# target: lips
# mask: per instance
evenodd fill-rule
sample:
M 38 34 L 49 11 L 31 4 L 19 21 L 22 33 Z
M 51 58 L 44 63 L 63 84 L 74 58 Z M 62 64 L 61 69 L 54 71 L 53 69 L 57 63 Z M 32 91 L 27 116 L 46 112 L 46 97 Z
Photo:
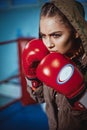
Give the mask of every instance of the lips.
M 58 50 L 52 50 L 49 52 L 58 52 Z

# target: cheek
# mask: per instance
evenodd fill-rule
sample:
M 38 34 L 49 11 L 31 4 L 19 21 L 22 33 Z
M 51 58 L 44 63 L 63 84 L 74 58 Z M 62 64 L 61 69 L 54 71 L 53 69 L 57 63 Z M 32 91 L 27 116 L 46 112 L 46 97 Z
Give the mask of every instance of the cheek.
M 57 50 L 61 53 L 63 54 L 67 52 L 71 47 L 71 41 L 68 39 L 63 39 L 65 38 L 56 40 L 55 45 L 56 50 Z
M 57 39 L 56 39 L 55 43 L 56 47 L 65 48 L 68 46 L 69 46 L 69 45 L 71 42 L 71 38 L 69 36 L 65 36 L 65 35 L 61 37 Z
M 46 47 L 47 49 L 48 47 L 48 45 L 46 40 L 44 39 L 42 39 L 43 43 Z
M 59 48 L 63 48 L 65 44 L 65 41 L 61 39 L 58 39 L 54 41 L 55 45 L 55 47 Z

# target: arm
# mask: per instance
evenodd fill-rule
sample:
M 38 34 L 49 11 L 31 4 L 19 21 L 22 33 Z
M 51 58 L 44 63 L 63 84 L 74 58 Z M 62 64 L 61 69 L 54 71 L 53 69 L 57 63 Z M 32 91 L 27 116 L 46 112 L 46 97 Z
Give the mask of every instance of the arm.
M 22 56 L 22 62 L 23 72 L 26 78 L 27 84 L 28 85 L 27 89 L 33 99 L 39 102 L 43 102 L 44 101 L 43 96 L 43 83 L 37 78 L 36 73 L 36 69 L 41 60 L 49 53 L 48 49 L 45 47 L 42 41 L 43 40 L 38 39 L 34 39 L 32 40 L 29 42 L 28 42 L 23 51 Z
M 64 95 L 65 95 L 69 102 L 72 106 L 73 107 L 76 109 L 80 110 L 87 109 L 87 102 L 85 99 L 87 98 L 87 94 L 84 78 L 80 71 L 78 69 L 72 61 L 63 55 L 59 53 L 53 52 L 49 54 L 43 58 L 43 59 L 40 63 L 37 68 L 37 77 L 42 81 L 48 85 L 50 87 L 54 89 L 58 92 Z M 84 102 L 85 100 L 86 102 Z
M 43 85 L 40 86 L 34 90 L 32 89 L 32 85 L 30 79 L 29 81 L 27 77 L 26 79 L 27 85 L 27 91 L 30 95 L 32 99 L 39 103 L 43 103 L 44 101 L 43 89 Z

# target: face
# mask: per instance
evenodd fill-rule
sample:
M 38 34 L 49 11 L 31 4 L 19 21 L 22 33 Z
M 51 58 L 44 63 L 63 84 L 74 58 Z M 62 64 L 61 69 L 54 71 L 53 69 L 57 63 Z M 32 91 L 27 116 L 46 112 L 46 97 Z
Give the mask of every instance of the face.
M 72 37 L 71 31 L 70 30 L 67 26 L 60 22 L 58 18 L 54 17 L 41 17 L 40 22 L 40 34 L 42 38 L 42 40 L 43 42 L 50 52 L 56 51 L 54 52 L 61 52 L 59 53 L 64 54 L 68 52 L 71 48 L 73 42 Z

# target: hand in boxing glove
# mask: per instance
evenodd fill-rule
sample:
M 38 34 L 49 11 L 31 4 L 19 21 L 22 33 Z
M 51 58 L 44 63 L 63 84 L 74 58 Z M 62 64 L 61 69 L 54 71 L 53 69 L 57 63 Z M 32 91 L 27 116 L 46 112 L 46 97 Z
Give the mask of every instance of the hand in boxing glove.
M 83 76 L 75 65 L 70 59 L 59 53 L 53 52 L 44 57 L 42 61 L 40 63 L 37 68 L 37 77 L 47 85 L 52 88 L 56 90 L 58 92 L 66 96 L 69 102 L 72 103 L 73 106 L 77 105 L 78 108 L 78 109 L 82 109 L 84 106 L 83 104 L 81 107 L 81 104 L 77 103 L 77 102 L 83 94 L 85 90 L 85 87 L 84 80 Z M 80 105 L 80 106 L 79 108 L 78 105 Z
M 32 88 L 36 88 L 41 85 L 41 81 L 37 79 L 36 73 L 36 69 L 39 63 L 44 57 L 45 56 L 49 53 L 48 49 L 46 48 L 42 41 L 43 40 L 38 39 L 34 39 L 30 41 L 29 41 L 25 47 L 22 54 L 22 63 L 23 71 L 28 80 L 31 80 Z

